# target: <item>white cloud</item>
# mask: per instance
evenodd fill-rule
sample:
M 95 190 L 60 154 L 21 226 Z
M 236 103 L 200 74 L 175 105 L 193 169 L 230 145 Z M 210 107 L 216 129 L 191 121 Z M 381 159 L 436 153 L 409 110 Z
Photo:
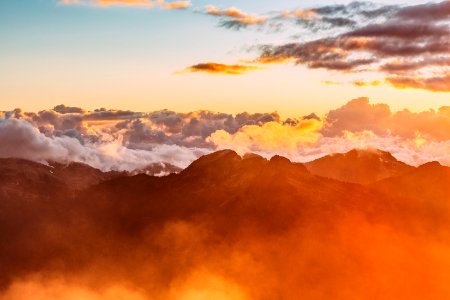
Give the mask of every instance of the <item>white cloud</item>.
M 179 167 L 183 168 L 200 156 L 209 152 L 211 150 L 196 148 L 190 148 L 174 145 L 156 145 L 150 150 L 131 149 L 124 146 L 120 140 L 115 140 L 104 143 L 81 144 L 78 139 L 66 136 L 56 137 L 50 137 L 46 136 L 33 126 L 27 120 L 12 119 L 0 119 L 0 157 L 12 157 L 21 158 L 43 162 L 46 161 L 57 161 L 66 162 L 71 161 L 82 162 L 104 171 L 112 170 L 127 171 L 143 168 L 152 163 L 161 162 L 167 162 Z

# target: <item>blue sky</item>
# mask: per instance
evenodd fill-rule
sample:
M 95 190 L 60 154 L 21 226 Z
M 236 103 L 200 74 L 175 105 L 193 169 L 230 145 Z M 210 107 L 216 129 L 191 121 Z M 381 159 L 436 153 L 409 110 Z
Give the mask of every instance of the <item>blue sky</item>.
M 414 103 L 413 108 L 438 107 L 446 102 L 446 93 L 432 93 L 425 91 L 401 91 L 388 87 L 381 91 L 371 88 L 325 87 L 320 81 L 332 80 L 339 75 L 319 70 L 307 70 L 303 67 L 287 66 L 276 66 L 254 74 L 239 76 L 211 76 L 203 74 L 177 74 L 176 72 L 196 63 L 211 61 L 232 64 L 239 63 L 241 59 L 253 59 L 255 54 L 246 50 L 250 46 L 267 43 L 281 43 L 290 39 L 290 35 L 297 28 L 291 28 L 283 32 L 270 33 L 252 28 L 237 31 L 219 27 L 219 19 L 201 13 L 207 5 L 213 4 L 220 8 L 236 7 L 246 12 L 262 14 L 290 9 L 350 2 L 346 1 L 276 1 L 272 0 L 244 1 L 213 1 L 193 0 L 190 8 L 186 10 L 164 10 L 157 8 L 147 9 L 132 7 L 98 7 L 82 5 L 62 5 L 52 0 L 0 1 L 0 111 L 17 107 L 33 110 L 43 109 L 62 103 L 85 107 L 92 109 L 100 106 L 146 110 L 168 108 L 178 110 L 212 109 L 233 112 L 245 110 L 277 110 L 285 114 L 298 114 L 310 111 L 323 112 L 337 103 L 344 103 L 353 97 L 364 96 L 375 97 L 374 101 L 390 102 L 399 108 L 407 106 L 409 102 L 404 99 L 412 96 L 416 99 L 424 97 L 436 99 L 423 104 Z M 423 3 L 423 1 L 406 1 L 405 4 Z M 393 1 L 378 1 L 385 4 Z

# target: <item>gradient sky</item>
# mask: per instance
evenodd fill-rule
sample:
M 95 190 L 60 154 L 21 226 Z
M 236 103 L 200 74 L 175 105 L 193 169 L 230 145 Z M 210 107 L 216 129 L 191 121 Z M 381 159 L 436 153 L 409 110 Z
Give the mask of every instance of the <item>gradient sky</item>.
M 416 111 L 450 105 L 450 94 L 446 92 L 433 92 L 415 89 L 397 89 L 389 85 L 358 87 L 346 83 L 355 80 L 374 80 L 380 78 L 378 74 L 345 74 L 290 64 L 263 66 L 264 70 L 241 75 L 214 75 L 203 73 L 179 73 L 186 68 L 201 62 L 239 63 L 243 59 L 254 59 L 256 54 L 245 49 L 258 44 L 287 42 L 297 29 L 293 26 L 281 32 L 269 32 L 255 28 L 248 28 L 237 31 L 220 27 L 218 18 L 204 14 L 205 7 L 211 4 L 221 9 L 233 6 L 250 13 L 265 14 L 270 12 L 348 2 L 344 1 L 278 1 L 270 0 L 248 1 L 213 1 L 193 0 L 191 7 L 185 10 L 170 10 L 125 6 L 104 7 L 84 5 L 64 5 L 55 0 L 0 1 L 0 110 L 10 110 L 18 107 L 34 111 L 49 108 L 61 103 L 92 109 L 101 107 L 147 111 L 167 108 L 178 111 L 189 111 L 203 109 L 233 113 L 244 111 L 255 112 L 277 111 L 284 116 L 295 116 L 313 112 L 321 114 L 354 98 L 365 96 L 375 103 L 380 102 L 389 104 L 394 110 L 406 108 Z M 323 81 L 345 82 L 339 85 L 324 84 Z M 406 6 L 425 1 L 403 1 Z M 392 3 L 392 1 L 377 1 L 381 3 Z

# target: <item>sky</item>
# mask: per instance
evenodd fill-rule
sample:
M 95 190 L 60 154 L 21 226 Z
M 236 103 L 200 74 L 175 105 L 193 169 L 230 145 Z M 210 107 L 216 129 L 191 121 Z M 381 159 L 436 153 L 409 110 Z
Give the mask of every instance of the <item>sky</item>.
M 386 103 L 394 110 L 409 109 L 417 112 L 450 104 L 449 85 L 448 50 L 422 53 L 406 57 L 376 52 L 368 53 L 377 56 L 378 61 L 350 70 L 311 66 L 318 62 L 285 51 L 284 45 L 291 43 L 301 44 L 356 31 L 363 22 L 382 24 L 399 10 L 424 3 L 424 1 L 405 1 L 392 8 L 392 1 L 379 1 L 371 3 L 370 10 L 390 8 L 389 12 L 372 19 L 361 21 L 361 12 L 370 8 L 352 11 L 345 18 L 355 17 L 358 22 L 348 27 L 335 25 L 324 29 L 325 20 L 343 20 L 343 14 L 317 14 L 317 8 L 336 7 L 340 4 L 349 5 L 350 1 L 278 1 L 270 0 L 248 1 L 208 1 L 198 0 L 173 2 L 138 0 L 74 0 L 70 1 L 48 0 L 0 1 L 0 110 L 19 108 L 29 111 L 37 111 L 63 104 L 92 110 L 100 107 L 146 111 L 165 109 L 186 112 L 202 109 L 229 113 L 248 112 L 277 112 L 286 117 L 298 117 L 312 112 L 321 115 L 358 97 L 369 97 L 372 103 Z M 399 61 L 406 62 L 429 61 L 430 57 L 443 59 L 445 63 L 434 62 L 408 73 L 379 71 L 380 65 Z M 433 78 L 440 78 L 438 88 L 411 83 L 411 78 L 433 83 Z M 429 32 L 425 39 L 436 36 L 441 46 L 448 45 L 448 38 Z M 441 23 L 423 19 L 424 24 L 437 27 L 450 25 L 445 17 Z M 399 22 L 413 22 L 410 15 L 398 17 Z M 366 53 L 352 53 L 342 59 L 347 60 Z M 272 64 L 262 60 L 264 56 L 270 56 Z M 386 81 L 395 76 L 397 84 Z M 315 8 L 314 15 L 303 13 Z M 447 1 L 434 1 L 444 7 Z M 263 49 L 261 45 L 269 45 L 271 50 Z
M 146 296 L 158 299 L 298 299 L 361 299 L 450 299 L 450 226 L 450 5 L 450 0 L 375 1 L 299 0 L 0 0 L 0 225 L 0 276 L 0 300 L 102 299 L 143 300 Z M 327 164 L 323 174 L 339 180 L 313 176 L 302 164 L 326 157 L 313 165 Z M 365 187 L 337 180 L 363 183 L 371 176 L 386 178 Z M 164 176 L 179 169 L 181 173 L 162 180 L 142 174 Z M 73 162 L 88 165 L 103 172 L 120 171 L 103 175 Z

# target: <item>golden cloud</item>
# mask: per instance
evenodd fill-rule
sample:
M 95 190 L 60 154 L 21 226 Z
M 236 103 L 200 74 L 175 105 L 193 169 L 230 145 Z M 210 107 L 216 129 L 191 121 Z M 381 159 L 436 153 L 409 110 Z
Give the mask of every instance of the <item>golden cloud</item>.
M 214 6 L 211 5 L 207 7 L 206 14 L 219 17 L 222 17 L 226 19 L 222 24 L 225 27 L 234 28 L 239 29 L 240 27 L 244 27 L 248 25 L 261 25 L 266 23 L 270 19 L 266 16 L 258 16 L 260 15 L 246 13 L 239 9 L 234 7 L 231 7 L 227 9 L 221 10 Z
M 242 126 L 237 133 L 231 134 L 223 130 L 218 130 L 209 137 L 209 140 L 221 148 L 230 148 L 235 150 L 239 153 L 244 154 L 248 152 L 253 152 L 262 151 L 275 152 L 296 151 L 306 145 L 310 145 L 316 142 L 320 137 L 320 130 L 322 126 L 321 122 L 315 119 L 301 120 L 295 127 L 289 124 L 283 124 L 276 122 L 268 122 L 261 126 L 253 125 Z
M 390 77 L 385 80 L 395 87 L 403 89 L 409 88 L 416 89 L 422 89 L 431 91 L 436 92 L 450 92 L 450 71 L 449 73 L 439 76 L 424 77 L 404 76 Z
M 236 64 L 232 65 L 210 62 L 201 63 L 188 67 L 184 72 L 202 72 L 214 74 L 238 75 L 248 73 L 246 72 L 254 71 L 260 69 L 256 66 L 250 65 L 244 65 Z

